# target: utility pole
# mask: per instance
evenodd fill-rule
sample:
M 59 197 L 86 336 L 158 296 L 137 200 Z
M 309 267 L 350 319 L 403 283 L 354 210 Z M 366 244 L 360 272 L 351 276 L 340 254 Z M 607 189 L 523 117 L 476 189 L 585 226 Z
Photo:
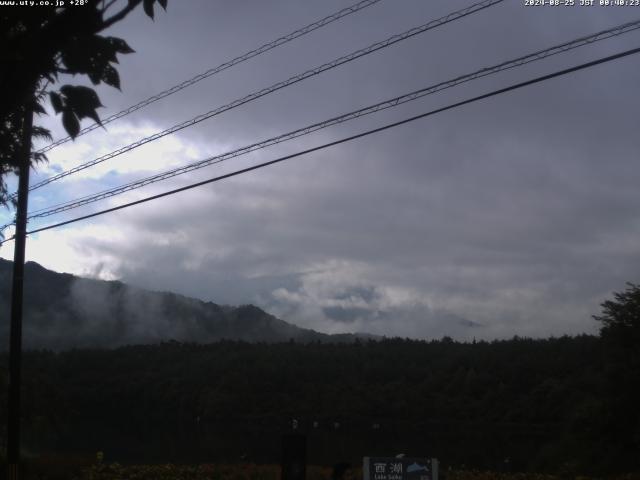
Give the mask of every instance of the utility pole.
M 27 100 L 22 128 L 22 142 L 19 161 L 19 179 L 17 203 L 12 288 L 9 363 L 8 414 L 7 446 L 8 476 L 9 480 L 20 480 L 20 403 L 22 339 L 23 294 L 24 269 L 28 200 L 33 110 L 31 103 L 35 99 L 31 97 Z

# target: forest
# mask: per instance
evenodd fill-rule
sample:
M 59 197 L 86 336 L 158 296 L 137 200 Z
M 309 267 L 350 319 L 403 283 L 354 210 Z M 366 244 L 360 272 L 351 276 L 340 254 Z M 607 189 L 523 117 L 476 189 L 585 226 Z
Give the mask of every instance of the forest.
M 330 465 L 343 460 L 358 465 L 364 456 L 405 455 L 438 457 L 444 468 L 476 468 L 507 472 L 530 471 L 575 474 L 610 474 L 638 470 L 637 346 L 631 356 L 606 338 L 584 335 L 545 339 L 516 338 L 501 341 L 460 343 L 447 338 L 431 341 L 392 339 L 338 344 L 289 342 L 267 344 L 227 341 L 204 344 L 170 342 L 116 348 L 26 352 L 24 357 L 23 444 L 27 453 L 90 454 L 103 450 L 106 461 L 129 463 L 195 463 L 228 462 L 279 463 L 282 435 L 295 431 L 306 436 L 309 464 Z M 0 405 L 5 412 L 7 355 L 0 356 Z

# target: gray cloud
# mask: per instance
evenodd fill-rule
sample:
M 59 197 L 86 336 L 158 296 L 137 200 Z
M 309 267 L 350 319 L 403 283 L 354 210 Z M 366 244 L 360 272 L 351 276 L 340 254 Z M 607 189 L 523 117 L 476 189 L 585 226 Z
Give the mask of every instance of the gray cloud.
M 368 138 L 95 221 L 123 234 L 120 238 L 68 232 L 79 256 L 100 262 L 120 279 L 147 288 L 169 290 L 220 303 L 256 303 L 288 321 L 324 331 L 367 331 L 380 334 L 423 337 L 449 335 L 462 338 L 595 332 L 591 316 L 606 297 L 637 277 L 639 216 L 637 112 L 639 108 L 637 58 L 631 58 L 461 108 Z M 628 20 L 630 9 L 582 8 L 526 8 L 519 2 L 510 2 L 275 94 L 180 133 L 176 138 L 206 154 L 236 147 Z M 152 24 L 140 16 L 113 31 L 127 38 L 139 53 L 122 60 L 124 95 L 104 91 L 104 102 L 113 111 L 212 66 L 345 5 L 341 2 L 304 3 L 283 1 L 264 3 L 176 2 Z M 129 117 L 131 128 L 146 122 L 159 129 L 462 6 L 468 2 L 387 2 L 225 73 Z M 147 190 L 153 192 L 309 147 L 534 76 L 624 49 L 640 38 L 637 33 L 447 91 L 375 117 L 331 129 L 247 157 L 228 166 L 207 169 Z

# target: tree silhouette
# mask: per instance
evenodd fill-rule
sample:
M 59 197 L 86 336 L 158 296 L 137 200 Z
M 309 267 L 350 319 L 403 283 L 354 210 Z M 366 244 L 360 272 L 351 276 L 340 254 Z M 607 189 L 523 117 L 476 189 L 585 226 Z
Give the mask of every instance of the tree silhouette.
M 61 115 L 62 124 L 70 136 L 75 137 L 79 133 L 81 120 L 87 118 L 100 123 L 97 111 L 102 105 L 97 94 L 92 88 L 65 84 L 55 90 L 51 88 L 58 82 L 59 74 L 87 75 L 94 85 L 102 83 L 120 89 L 120 80 L 116 67 L 118 54 L 126 54 L 134 51 L 123 39 L 99 35 L 103 31 L 123 19 L 142 3 L 146 15 L 153 19 L 155 3 L 166 9 L 168 0 L 81 0 L 75 4 L 55 8 L 51 6 L 0 8 L 0 204 L 7 206 L 10 202 L 5 179 L 7 174 L 16 172 L 20 161 L 18 153 L 23 151 L 23 138 L 50 137 L 49 130 L 34 125 L 29 136 L 25 137 L 22 132 L 25 113 L 30 110 L 38 114 L 45 114 L 43 103 L 48 99 L 56 113 Z M 32 164 L 46 159 L 45 154 L 34 152 L 31 156 Z
M 613 336 L 624 343 L 637 344 L 640 332 L 640 286 L 632 283 L 627 283 L 627 289 L 623 292 L 614 293 L 615 300 L 607 300 L 601 304 L 603 311 L 602 315 L 593 318 L 602 323 L 601 331 L 601 335 L 608 337 Z
M 602 303 L 602 315 L 593 317 L 602 324 L 600 331 L 603 342 L 606 383 L 606 408 L 604 415 L 607 421 L 604 434 L 615 448 L 619 465 L 627 470 L 640 468 L 640 458 L 637 454 L 640 449 L 640 414 L 637 409 L 640 404 L 640 285 L 627 282 L 627 289 L 623 292 L 614 293 L 614 300 L 608 300 Z M 636 459 L 629 463 L 621 459 Z

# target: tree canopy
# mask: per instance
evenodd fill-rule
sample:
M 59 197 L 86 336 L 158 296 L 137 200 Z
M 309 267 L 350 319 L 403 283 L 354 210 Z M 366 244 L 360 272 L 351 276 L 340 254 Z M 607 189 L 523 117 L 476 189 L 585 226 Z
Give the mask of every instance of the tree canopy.
M 338 344 L 285 342 L 273 344 L 224 341 L 203 345 L 168 342 L 158 345 L 139 345 L 110 350 L 74 350 L 58 353 L 39 351 L 25 353 L 24 442 L 33 451 L 81 452 L 91 454 L 103 449 L 110 461 L 198 463 L 238 461 L 243 453 L 254 463 L 278 462 L 281 433 L 291 432 L 293 419 L 297 420 L 297 431 L 307 434 L 309 463 L 330 465 L 346 460 L 354 464 L 367 455 L 405 454 L 436 456 L 445 465 L 466 465 L 473 468 L 506 469 L 558 472 L 565 462 L 572 462 L 576 472 L 613 472 L 618 465 L 607 463 L 609 452 L 618 446 L 609 439 L 591 438 L 586 431 L 601 395 L 602 367 L 598 354 L 600 338 L 585 336 L 541 340 L 519 339 L 492 342 L 460 343 L 450 340 L 425 342 L 396 339 Z M 7 359 L 0 354 L 0 380 Z M 5 394 L 0 381 L 0 409 Z
M 84 118 L 100 123 L 97 109 L 103 106 L 96 92 L 90 87 L 65 84 L 54 90 L 61 75 L 87 75 L 94 85 L 105 84 L 120 89 L 120 79 L 116 67 L 117 55 L 135 52 L 123 39 L 99 34 L 123 19 L 141 4 L 146 14 L 153 19 L 155 3 L 166 9 L 168 0 L 86 0 L 80 5 L 58 7 L 44 6 L 0 8 L 0 204 L 7 206 L 10 202 L 6 184 L 6 174 L 18 171 L 17 153 L 22 151 L 23 121 L 28 110 L 44 115 L 43 102 L 50 101 L 55 113 L 61 115 L 62 124 L 69 135 L 74 137 L 80 132 L 80 123 Z M 36 125 L 31 132 L 31 137 L 50 137 L 49 131 Z M 32 152 L 31 162 L 46 160 L 44 153 Z
M 614 299 L 602 303 L 602 314 L 593 318 L 601 323 L 601 333 L 604 349 L 603 359 L 606 382 L 606 394 L 602 416 L 607 424 L 598 434 L 605 438 L 611 438 L 617 448 L 616 463 L 625 464 L 625 458 L 637 457 L 640 450 L 640 413 L 637 408 L 640 403 L 640 285 L 627 282 L 627 289 L 623 292 L 614 293 Z M 633 467 L 638 468 L 638 460 Z
M 603 336 L 615 335 L 637 340 L 640 339 L 640 285 L 632 283 L 627 283 L 627 289 L 623 292 L 614 293 L 614 300 L 607 300 L 601 304 L 602 310 L 602 315 L 593 318 L 602 323 L 601 332 Z

